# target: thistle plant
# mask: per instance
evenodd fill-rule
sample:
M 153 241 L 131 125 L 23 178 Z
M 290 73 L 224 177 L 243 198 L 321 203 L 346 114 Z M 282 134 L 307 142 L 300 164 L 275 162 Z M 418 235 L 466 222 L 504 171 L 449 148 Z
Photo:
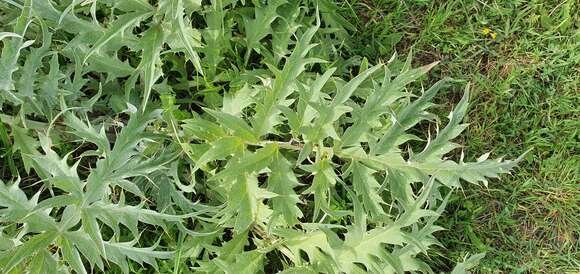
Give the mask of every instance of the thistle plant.
M 481 156 L 476 162 L 455 161 L 447 157 L 461 146 L 452 141 L 468 126 L 462 122 L 468 108 L 469 88 L 444 122 L 429 111 L 434 97 L 453 82 L 445 78 L 425 90 L 414 84 L 437 63 L 412 68 L 410 54 L 402 68 L 354 57 L 345 59 L 341 52 L 348 51 L 348 35 L 353 27 L 335 12 L 336 4 L 329 0 L 273 1 L 97 0 L 91 1 L 11 0 L 0 3 L 2 14 L 0 74 L 2 121 L 9 130 L 13 150 L 20 165 L 0 183 L 0 268 L 3 273 L 171 272 L 176 273 L 375 273 L 432 272 L 424 258 L 437 242 L 437 232 L 444 229 L 434 223 L 443 212 L 450 194 L 464 182 L 487 185 L 487 181 L 511 170 L 517 162 Z M 458 265 L 454 273 L 462 273 L 483 256 L 477 255 Z M 436 124 L 436 132 L 420 132 L 426 123 Z

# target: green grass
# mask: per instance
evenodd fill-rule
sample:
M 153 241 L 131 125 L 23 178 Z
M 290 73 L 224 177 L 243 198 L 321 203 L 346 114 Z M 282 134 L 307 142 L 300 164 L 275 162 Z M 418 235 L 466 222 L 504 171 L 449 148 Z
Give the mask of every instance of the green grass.
M 579 142 L 580 117 L 578 84 L 580 80 L 580 43 L 578 10 L 580 6 L 571 1 L 416 1 L 358 0 L 343 4 L 344 11 L 358 24 L 360 41 L 352 44 L 352 50 L 373 60 L 388 60 L 394 52 L 404 53 L 413 48 L 418 63 L 425 64 L 437 60 L 443 61 L 427 81 L 434 80 L 446 76 L 471 82 L 474 95 L 467 121 L 471 124 L 464 136 L 467 154 L 474 156 L 490 151 L 497 156 L 516 157 L 529 149 L 533 149 L 514 174 L 492 182 L 488 189 L 466 185 L 463 193 L 458 193 L 448 208 L 448 213 L 441 223 L 450 230 L 441 233 L 445 249 L 440 250 L 441 257 L 432 258 L 444 271 L 452 261 L 456 261 L 469 253 L 488 252 L 479 267 L 479 272 L 521 273 L 526 272 L 560 273 L 564 271 L 574 272 L 580 269 L 580 252 L 578 240 L 580 231 Z M 438 101 L 445 106 L 451 106 L 460 99 L 458 90 L 450 90 L 446 100 Z M 484 35 L 485 27 L 492 31 Z

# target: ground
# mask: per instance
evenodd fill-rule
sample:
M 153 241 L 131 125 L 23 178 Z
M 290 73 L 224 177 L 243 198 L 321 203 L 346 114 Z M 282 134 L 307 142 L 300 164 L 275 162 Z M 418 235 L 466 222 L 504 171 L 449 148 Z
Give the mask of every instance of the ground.
M 490 151 L 492 155 L 514 158 L 531 149 L 517 170 L 512 175 L 490 182 L 489 187 L 465 186 L 462 192 L 455 195 L 441 224 L 449 230 L 440 233 L 445 248 L 440 249 L 440 255 L 431 259 L 443 270 L 447 270 L 450 263 L 459 260 L 468 254 L 487 252 L 477 270 L 482 273 L 555 273 L 580 271 L 579 219 L 580 205 L 579 120 L 580 45 L 578 3 L 573 1 L 419 1 L 356 0 L 342 3 L 344 15 L 357 24 L 359 41 L 352 44 L 352 50 L 371 59 L 387 61 L 395 51 L 402 55 L 413 49 L 416 64 L 425 64 L 439 60 L 440 64 L 425 82 L 447 77 L 471 83 L 472 97 L 471 109 L 467 121 L 471 125 L 461 139 L 467 157 L 473 158 Z M 460 100 L 461 89 L 447 91 L 447 96 L 439 99 L 444 109 Z

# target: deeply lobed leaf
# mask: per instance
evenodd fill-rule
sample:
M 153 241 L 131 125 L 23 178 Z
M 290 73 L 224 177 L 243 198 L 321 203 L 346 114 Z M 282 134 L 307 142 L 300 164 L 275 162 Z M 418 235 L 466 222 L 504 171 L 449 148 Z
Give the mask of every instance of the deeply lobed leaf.
M 436 63 L 412 69 L 410 56 L 402 68 L 344 59 L 338 50 L 354 27 L 336 13 L 333 1 L 255 1 L 213 0 L 208 2 L 175 0 L 147 1 L 66 1 L 26 0 L 22 6 L 13 0 L 0 6 L 17 17 L 14 21 L 1 18 L 0 104 L 5 110 L 0 117 L 10 130 L 13 151 L 19 156 L 23 166 L 8 183 L 0 182 L 0 272 L 23 271 L 38 273 L 118 271 L 129 273 L 151 266 L 158 272 L 247 273 L 273 272 L 290 273 L 397 273 L 431 270 L 422 258 L 437 241 L 435 220 L 443 213 L 450 192 L 461 186 L 462 181 L 480 185 L 511 171 L 519 160 L 488 159 L 487 153 L 474 162 L 454 161 L 446 157 L 461 145 L 452 142 L 468 125 L 462 123 L 468 109 L 468 88 L 441 131 L 437 115 L 429 112 L 434 96 L 453 83 L 446 78 L 426 90 L 416 91 L 416 84 Z M 468 270 L 482 256 L 476 256 L 458 265 L 456 274 Z M 436 122 L 436 135 L 418 133 L 422 124 Z

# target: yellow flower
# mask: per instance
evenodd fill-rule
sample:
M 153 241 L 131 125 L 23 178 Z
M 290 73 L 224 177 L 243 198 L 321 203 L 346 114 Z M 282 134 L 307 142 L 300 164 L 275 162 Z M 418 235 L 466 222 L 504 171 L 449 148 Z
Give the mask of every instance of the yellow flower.
M 484 27 L 481 32 L 484 36 L 489 36 L 492 40 L 496 40 L 497 34 L 497 33 L 493 31 L 489 28 L 488 27 Z

